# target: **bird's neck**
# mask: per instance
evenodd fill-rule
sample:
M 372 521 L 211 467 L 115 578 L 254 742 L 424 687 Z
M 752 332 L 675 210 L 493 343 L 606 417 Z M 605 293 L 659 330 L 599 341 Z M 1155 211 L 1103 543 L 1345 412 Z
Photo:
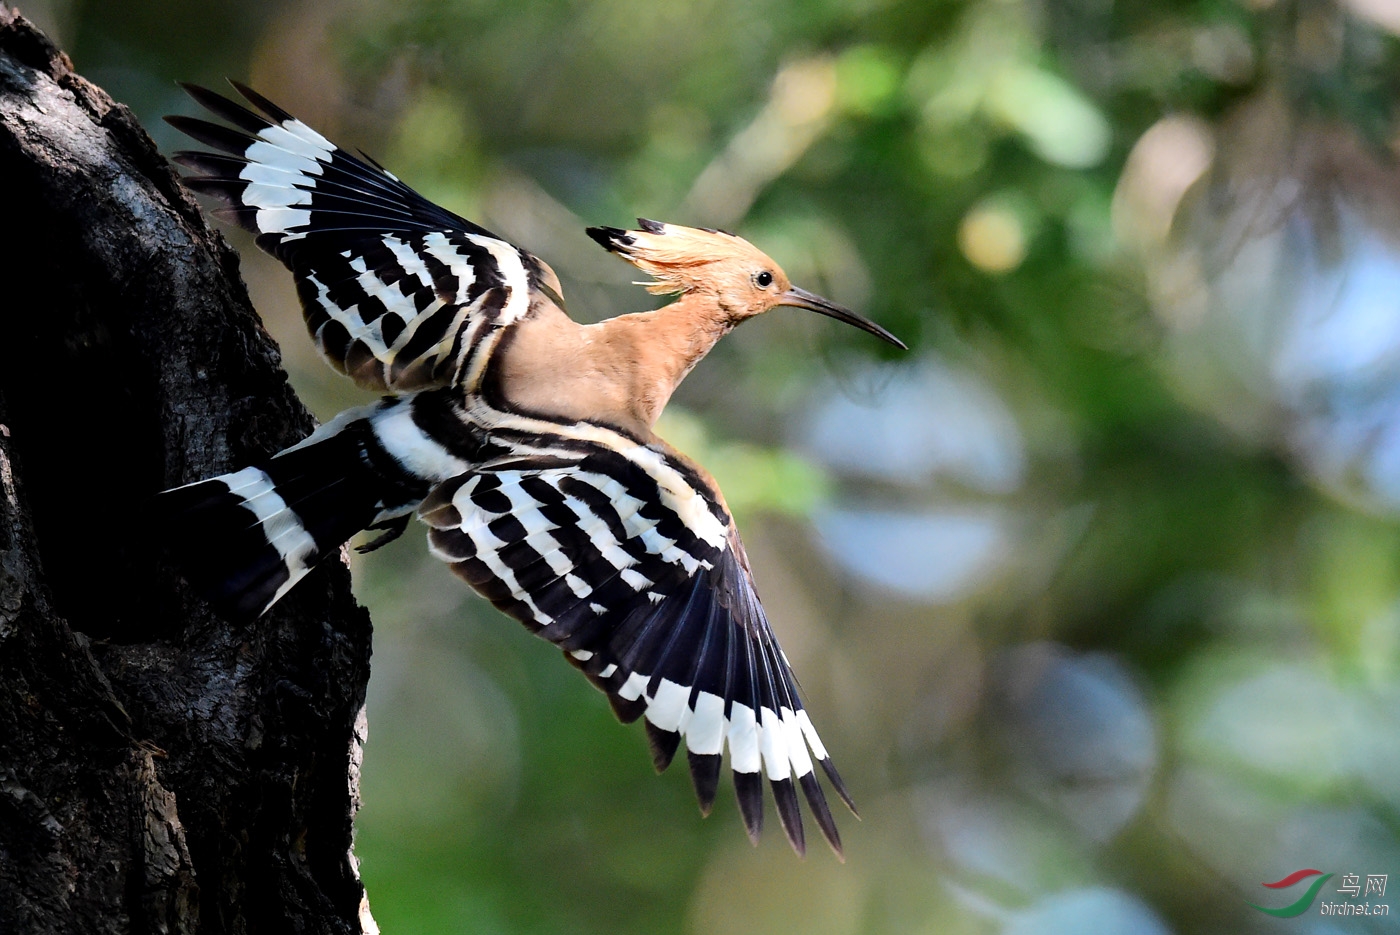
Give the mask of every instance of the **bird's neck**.
M 630 374 L 618 374 L 630 383 L 633 414 L 649 428 L 654 424 L 677 387 L 694 367 L 738 321 L 721 307 L 714 296 L 702 293 L 687 293 L 676 301 L 656 310 L 625 315 L 599 323 L 601 345 L 609 356 L 627 363 Z
M 691 293 L 660 309 L 620 316 L 592 325 L 578 326 L 550 304 L 515 327 L 515 337 L 505 347 L 499 370 L 502 389 L 508 400 L 526 410 L 562 419 L 606 421 L 647 436 L 676 388 L 700 359 L 733 327 L 735 320 L 713 296 Z

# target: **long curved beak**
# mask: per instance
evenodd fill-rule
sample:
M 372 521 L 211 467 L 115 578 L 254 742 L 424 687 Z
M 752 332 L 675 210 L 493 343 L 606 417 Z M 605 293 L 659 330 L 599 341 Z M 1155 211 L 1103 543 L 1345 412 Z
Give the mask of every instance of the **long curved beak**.
M 806 309 L 844 322 L 876 336 L 889 343 L 903 350 L 909 349 L 906 344 L 878 324 L 846 308 L 831 302 L 820 296 L 795 286 L 780 296 L 778 304 Z

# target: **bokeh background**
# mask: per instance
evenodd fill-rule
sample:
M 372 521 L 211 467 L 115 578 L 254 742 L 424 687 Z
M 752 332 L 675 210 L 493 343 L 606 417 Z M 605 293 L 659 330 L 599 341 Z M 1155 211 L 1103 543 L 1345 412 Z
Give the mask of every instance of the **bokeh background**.
M 377 623 L 358 849 L 374 913 L 386 933 L 1087 933 L 1091 935 L 1395 932 L 1396 919 L 1270 918 L 1246 904 L 1282 905 L 1298 893 L 1259 887 L 1303 866 L 1341 873 L 1400 875 L 1400 130 L 1400 4 L 1392 0 L 805 0 L 327 0 L 46 0 L 19 5 L 51 30 L 83 72 L 135 109 L 167 152 L 183 145 L 158 117 L 194 109 L 173 82 L 242 78 L 344 144 L 365 149 L 422 192 L 547 258 L 586 319 L 649 307 L 630 270 L 584 237 L 585 224 L 629 225 L 634 215 L 735 229 L 772 254 L 798 283 L 872 315 L 912 344 L 906 355 L 824 318 L 784 309 L 735 332 L 687 379 L 660 430 L 715 472 L 736 509 L 766 605 L 864 819 L 844 818 L 845 865 L 816 844 L 803 862 L 791 855 L 771 813 L 763 845 L 750 848 L 728 792 L 702 822 L 682 767 L 654 777 L 640 728 L 616 725 L 604 700 L 544 644 L 467 592 L 412 536 L 355 563 L 358 592 Z M 249 285 L 301 393 L 322 419 L 359 400 L 309 350 L 289 277 L 235 231 Z

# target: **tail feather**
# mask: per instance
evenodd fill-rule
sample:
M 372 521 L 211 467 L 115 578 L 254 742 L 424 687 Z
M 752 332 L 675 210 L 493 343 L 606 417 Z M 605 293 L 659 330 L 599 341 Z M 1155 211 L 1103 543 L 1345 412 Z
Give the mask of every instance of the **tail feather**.
M 281 466 L 276 459 L 261 467 L 254 467 L 168 491 L 158 497 L 170 523 L 174 553 L 190 582 L 226 612 L 243 620 L 261 615 L 322 560 L 339 550 L 340 545 L 371 522 L 378 511 L 375 494 L 332 472 L 319 487 L 303 476 L 287 490 L 277 483 Z
M 261 615 L 308 573 L 359 531 L 410 510 L 427 492 L 427 484 L 405 474 L 388 472 L 370 420 L 350 418 L 256 466 L 163 492 L 156 500 L 172 541 L 172 553 L 192 584 L 231 616 L 247 619 Z

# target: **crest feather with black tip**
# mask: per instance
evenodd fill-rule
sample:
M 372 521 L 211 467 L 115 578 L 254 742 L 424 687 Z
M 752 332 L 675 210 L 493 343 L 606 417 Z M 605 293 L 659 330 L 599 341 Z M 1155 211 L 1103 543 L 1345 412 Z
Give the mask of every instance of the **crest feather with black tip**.
M 640 284 L 653 294 L 684 293 L 711 285 L 711 278 L 705 270 L 715 263 L 745 269 L 778 269 L 772 260 L 743 238 L 719 230 L 687 227 L 639 218 L 637 231 L 608 227 L 590 227 L 586 232 L 604 248 L 618 255 L 652 277 L 653 281 Z

